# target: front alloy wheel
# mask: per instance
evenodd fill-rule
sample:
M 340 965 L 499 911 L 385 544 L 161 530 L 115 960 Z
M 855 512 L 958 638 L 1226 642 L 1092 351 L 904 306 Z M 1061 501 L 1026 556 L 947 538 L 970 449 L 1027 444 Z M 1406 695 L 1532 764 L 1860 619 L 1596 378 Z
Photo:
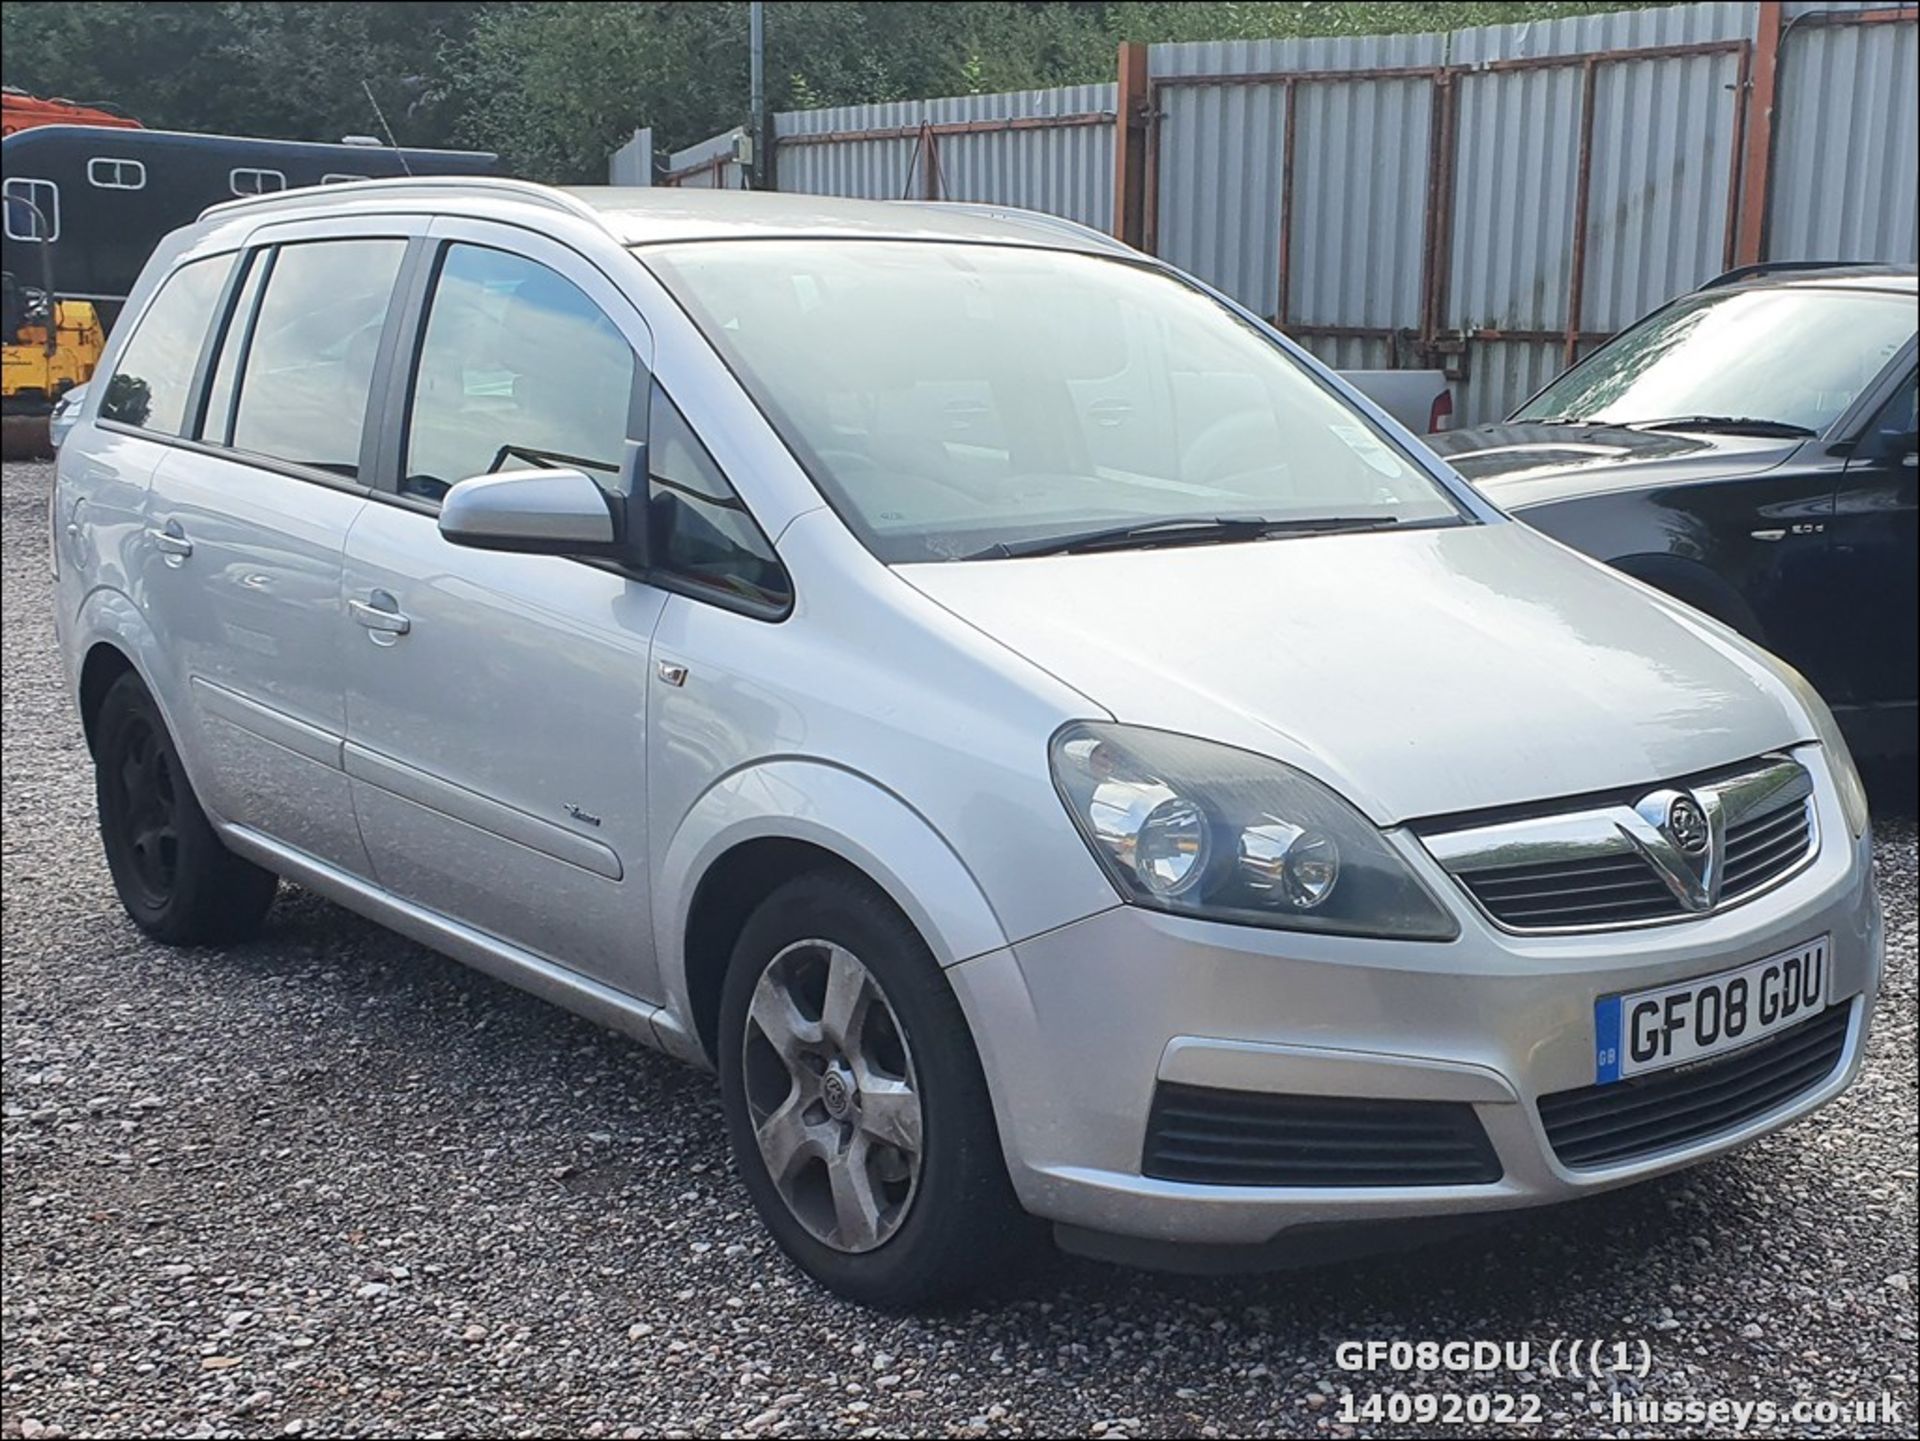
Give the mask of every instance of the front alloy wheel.
M 921 1167 L 922 1116 L 911 1054 L 884 990 L 852 951 L 822 938 L 795 941 L 777 955 L 759 978 L 749 1011 L 743 1045 L 747 1104 L 760 1154 L 775 1187 L 797 1220 L 818 1242 L 844 1253 L 868 1252 L 891 1238 L 912 1206 Z
M 1035 1240 L 1036 1228 L 1020 1209 L 1008 1179 L 986 1083 L 965 1014 L 923 938 L 892 900 L 856 873 L 838 868 L 797 875 L 767 896 L 750 914 L 734 946 L 720 997 L 716 1051 L 728 1129 L 740 1177 L 769 1233 L 808 1274 L 841 1296 L 875 1306 L 906 1307 L 938 1302 L 990 1283 Z

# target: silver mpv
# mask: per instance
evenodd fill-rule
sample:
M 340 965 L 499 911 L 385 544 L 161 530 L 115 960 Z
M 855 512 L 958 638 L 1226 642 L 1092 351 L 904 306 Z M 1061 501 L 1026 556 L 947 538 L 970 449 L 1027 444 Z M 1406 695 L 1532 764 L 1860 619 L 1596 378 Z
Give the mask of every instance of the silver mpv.
M 163 243 L 131 299 L 60 456 L 51 522 L 61 646 L 97 769 L 99 817 L 114 881 L 134 921 L 166 942 L 231 941 L 259 927 L 283 876 L 468 963 L 718 1071 L 740 1176 L 778 1243 L 815 1278 L 868 1303 L 917 1304 L 994 1276 L 1045 1222 L 1077 1251 L 1156 1264 L 1257 1265 L 1356 1224 L 1493 1211 L 1592 1193 L 1718 1155 L 1829 1101 L 1856 1073 L 1882 966 L 1863 791 L 1826 708 L 1797 675 L 1710 619 L 1513 523 L 1319 362 L 1207 287 L 1078 225 L 988 208 L 417 179 L 288 192 L 220 205 Z

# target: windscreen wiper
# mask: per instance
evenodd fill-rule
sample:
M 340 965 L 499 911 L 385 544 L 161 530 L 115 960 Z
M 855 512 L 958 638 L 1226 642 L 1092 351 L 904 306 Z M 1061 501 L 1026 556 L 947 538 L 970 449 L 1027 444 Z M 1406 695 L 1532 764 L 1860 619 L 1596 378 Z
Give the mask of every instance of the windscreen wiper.
M 1627 423 L 1626 428 L 1645 431 L 1688 431 L 1719 432 L 1790 438 L 1803 438 L 1815 436 L 1817 431 L 1795 423 L 1759 418 L 1732 416 L 1697 415 Z
M 1377 516 L 1319 516 L 1287 519 L 1251 518 L 1176 518 L 1029 540 L 999 543 L 962 558 L 969 560 L 1013 558 L 1104 550 L 1218 543 L 1290 534 L 1381 529 L 1399 524 L 1397 517 Z

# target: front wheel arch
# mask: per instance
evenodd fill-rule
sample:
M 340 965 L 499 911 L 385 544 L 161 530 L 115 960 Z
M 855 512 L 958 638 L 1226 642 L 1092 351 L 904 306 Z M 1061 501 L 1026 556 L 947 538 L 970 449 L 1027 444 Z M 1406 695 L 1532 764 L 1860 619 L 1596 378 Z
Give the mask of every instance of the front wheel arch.
M 1609 559 L 1609 566 L 1701 611 L 1758 645 L 1767 646 L 1765 629 L 1750 604 L 1724 576 L 1698 561 L 1668 553 L 1642 553 Z

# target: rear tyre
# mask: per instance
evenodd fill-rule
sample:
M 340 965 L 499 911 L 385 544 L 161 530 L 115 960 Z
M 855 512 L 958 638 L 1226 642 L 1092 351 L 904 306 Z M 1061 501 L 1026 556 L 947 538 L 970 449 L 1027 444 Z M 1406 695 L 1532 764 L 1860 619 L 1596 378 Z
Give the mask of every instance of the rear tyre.
M 888 899 L 858 877 L 825 871 L 798 877 L 770 895 L 748 920 L 735 947 L 722 992 L 718 1051 L 724 1108 L 737 1167 L 765 1225 L 788 1255 L 825 1287 L 855 1302 L 885 1308 L 919 1307 L 949 1300 L 997 1280 L 1039 1235 L 1038 1226 L 1020 1210 L 1008 1180 L 986 1085 L 964 1014 L 919 933 Z
M 143 931 L 168 944 L 185 945 L 241 940 L 256 933 L 273 899 L 278 877 L 229 852 L 213 831 L 193 793 L 158 708 L 138 678 L 131 671 L 115 681 L 102 701 L 95 728 L 96 797 L 103 845 L 115 887 L 129 916 Z

